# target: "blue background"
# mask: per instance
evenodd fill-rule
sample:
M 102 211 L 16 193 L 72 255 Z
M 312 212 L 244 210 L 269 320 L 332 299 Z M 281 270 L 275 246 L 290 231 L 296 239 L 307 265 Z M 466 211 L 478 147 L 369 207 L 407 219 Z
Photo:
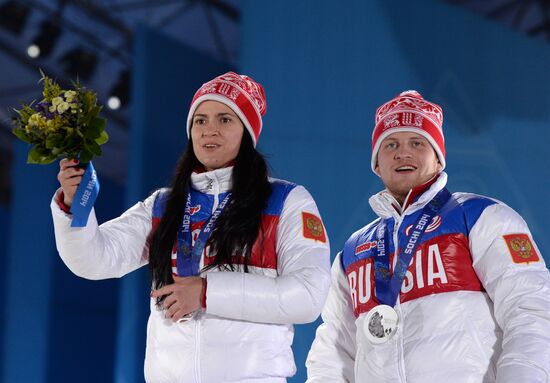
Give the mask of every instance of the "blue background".
M 308 1 L 244 2 L 242 9 L 242 36 L 240 70 L 261 82 L 266 88 L 268 107 L 259 146 L 271 165 L 273 175 L 305 185 L 317 201 L 331 240 L 333 256 L 350 233 L 374 219 L 367 198 L 383 186 L 370 169 L 371 135 L 376 107 L 404 90 L 415 89 L 443 107 L 450 190 L 476 192 L 501 199 L 519 212 L 528 222 L 538 246 L 548 261 L 550 231 L 544 221 L 550 213 L 548 160 L 550 89 L 548 74 L 550 48 L 544 42 L 528 38 L 455 7 L 429 0 L 419 2 L 373 1 Z M 145 268 L 120 280 L 89 282 L 71 275 L 56 254 L 48 203 L 57 186 L 57 166 L 37 167 L 25 165 L 26 147 L 18 143 L 12 172 L 13 196 L 9 207 L 0 206 L 0 271 L 4 303 L 0 317 L 2 349 L 1 375 L 4 382 L 142 382 L 146 318 L 148 310 L 148 276 Z M 143 27 L 136 35 L 130 149 L 131 160 L 127 185 L 120 186 L 104 178 L 96 207 L 100 221 L 114 217 L 158 187 L 168 184 L 177 157 L 185 145 L 185 120 L 191 96 L 200 84 L 232 68 Z M 317 324 L 297 326 L 294 349 L 299 373 L 289 382 L 305 381 L 304 361 Z

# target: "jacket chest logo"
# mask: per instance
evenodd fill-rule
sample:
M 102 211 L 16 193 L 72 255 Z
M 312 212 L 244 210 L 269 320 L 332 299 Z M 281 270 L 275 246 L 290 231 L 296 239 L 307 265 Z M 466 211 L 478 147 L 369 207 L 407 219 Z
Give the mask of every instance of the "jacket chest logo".
M 436 215 L 432 220 L 428 226 L 425 231 L 425 233 L 433 232 L 434 231 L 441 226 L 442 220 L 441 216 L 440 215 Z M 410 232 L 410 231 L 413 227 L 413 225 L 409 225 L 405 230 L 405 235 L 408 236 Z
M 355 255 L 361 254 L 374 248 L 376 248 L 377 244 L 377 241 L 368 241 L 356 247 L 355 251 Z
M 190 207 L 190 214 L 191 216 L 195 214 L 201 210 L 201 205 L 195 205 L 197 206 Z

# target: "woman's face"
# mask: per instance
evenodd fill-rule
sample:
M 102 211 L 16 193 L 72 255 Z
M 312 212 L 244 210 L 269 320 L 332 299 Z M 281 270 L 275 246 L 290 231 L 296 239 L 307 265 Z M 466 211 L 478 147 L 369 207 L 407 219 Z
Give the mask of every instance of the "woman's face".
M 208 100 L 201 103 L 197 108 L 193 116 L 191 128 L 191 135 L 195 154 L 197 158 L 208 171 L 222 168 L 226 166 L 235 159 L 239 151 L 244 130 L 244 125 L 231 108 L 220 102 Z

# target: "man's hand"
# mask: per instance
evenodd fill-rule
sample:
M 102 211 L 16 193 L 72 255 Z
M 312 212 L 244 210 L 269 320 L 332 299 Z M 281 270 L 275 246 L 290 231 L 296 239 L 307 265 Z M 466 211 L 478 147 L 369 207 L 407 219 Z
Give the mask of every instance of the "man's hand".
M 165 312 L 165 317 L 170 319 L 175 322 L 189 314 L 201 308 L 201 298 L 205 283 L 204 279 L 200 277 L 183 277 L 174 276 L 174 284 L 168 285 L 152 292 L 150 297 L 157 298 L 167 294 L 163 304 Z

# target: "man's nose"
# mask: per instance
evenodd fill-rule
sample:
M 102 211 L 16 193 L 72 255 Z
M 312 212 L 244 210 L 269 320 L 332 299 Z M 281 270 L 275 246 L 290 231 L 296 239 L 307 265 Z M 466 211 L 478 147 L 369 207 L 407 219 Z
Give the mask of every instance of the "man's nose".
M 405 146 L 399 146 L 397 150 L 395 152 L 395 158 L 398 159 L 406 158 L 410 158 L 412 155 L 411 151 Z

